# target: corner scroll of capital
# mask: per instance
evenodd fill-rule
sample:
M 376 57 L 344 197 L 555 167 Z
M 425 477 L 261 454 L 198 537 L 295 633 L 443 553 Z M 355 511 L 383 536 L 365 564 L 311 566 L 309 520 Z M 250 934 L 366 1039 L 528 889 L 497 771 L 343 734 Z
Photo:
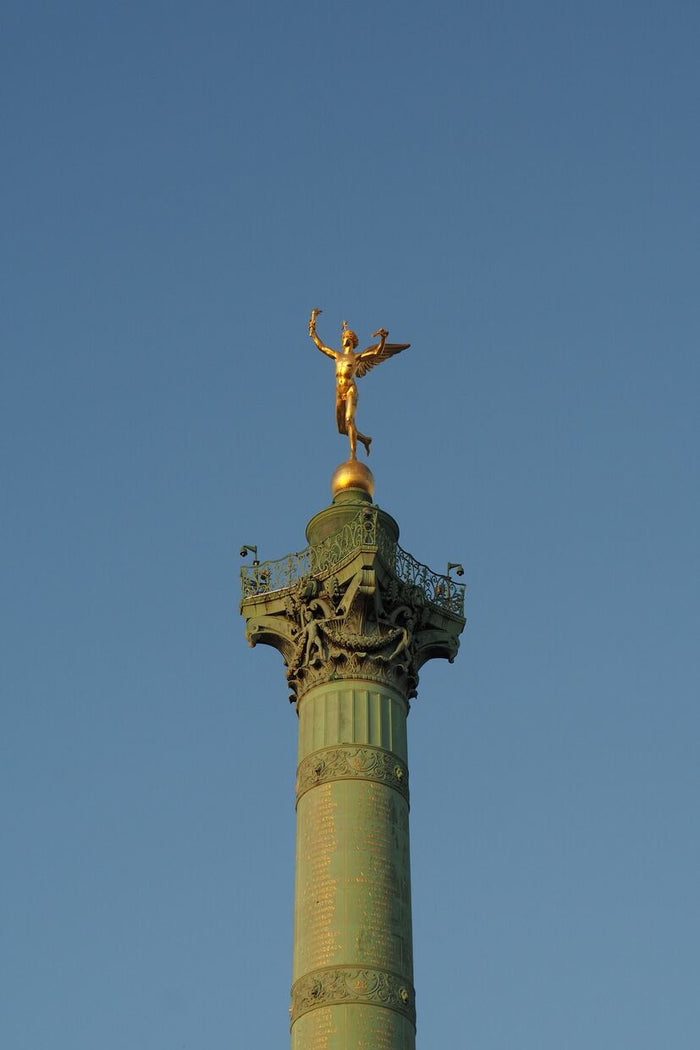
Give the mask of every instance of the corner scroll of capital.
M 311 575 L 300 578 L 276 599 L 274 608 L 252 618 L 246 626 L 250 645 L 262 642 L 274 645 L 282 654 L 287 667 L 287 678 L 292 694 L 289 700 L 296 701 L 313 685 L 331 680 L 357 677 L 391 684 L 409 699 L 417 694 L 421 639 L 434 630 L 427 601 L 420 587 L 390 577 L 380 582 L 374 566 L 363 565 L 341 583 L 333 573 L 322 579 Z
M 347 1003 L 356 1003 L 381 1006 L 391 1009 L 403 1015 L 415 1026 L 416 1021 L 414 989 L 409 982 L 395 974 L 385 971 L 348 966 L 314 971 L 299 979 L 292 988 L 290 1014 L 292 1025 L 301 1016 L 318 1007 L 325 1007 Z
M 395 789 L 408 802 L 409 798 L 408 779 L 408 770 L 404 762 L 391 752 L 372 746 L 341 745 L 337 747 L 320 750 L 309 755 L 299 764 L 297 775 L 297 802 L 311 788 L 330 781 L 353 779 L 360 779 L 373 781 Z

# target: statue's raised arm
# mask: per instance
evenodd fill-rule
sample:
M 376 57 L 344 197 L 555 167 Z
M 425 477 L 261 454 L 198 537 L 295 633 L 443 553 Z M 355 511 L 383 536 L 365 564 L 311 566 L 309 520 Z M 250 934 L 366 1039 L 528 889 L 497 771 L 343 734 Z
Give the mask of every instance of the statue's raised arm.
M 308 328 L 309 330 L 309 335 L 319 350 L 328 356 L 334 359 L 336 358 L 336 351 L 324 344 L 319 337 L 316 330 L 316 318 L 323 311 L 315 307 L 311 312 Z

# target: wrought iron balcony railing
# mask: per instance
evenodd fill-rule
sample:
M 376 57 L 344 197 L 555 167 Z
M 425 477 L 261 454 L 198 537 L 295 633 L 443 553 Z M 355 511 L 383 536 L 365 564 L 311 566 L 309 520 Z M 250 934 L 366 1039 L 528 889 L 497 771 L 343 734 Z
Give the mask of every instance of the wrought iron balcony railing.
M 363 508 L 356 516 L 333 535 L 317 544 L 283 558 L 242 567 L 241 572 L 242 596 L 243 600 L 291 587 L 301 578 L 325 574 L 362 548 L 376 548 L 386 567 L 394 573 L 402 583 L 419 588 L 428 603 L 463 618 L 465 586 L 444 575 L 435 572 L 402 549 L 378 524 L 376 508 Z

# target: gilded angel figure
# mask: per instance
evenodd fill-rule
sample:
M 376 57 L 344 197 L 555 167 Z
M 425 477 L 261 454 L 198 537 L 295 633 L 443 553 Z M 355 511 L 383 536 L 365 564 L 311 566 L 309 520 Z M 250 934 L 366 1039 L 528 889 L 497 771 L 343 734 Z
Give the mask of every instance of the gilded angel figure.
M 381 328 L 373 334 L 373 338 L 379 338 L 379 342 L 359 352 L 354 352 L 359 343 L 357 335 L 348 327 L 347 322 L 343 321 L 341 336 L 341 350 L 337 351 L 325 345 L 318 336 L 316 329 L 316 318 L 321 313 L 321 309 L 313 309 L 309 322 L 309 334 L 319 350 L 335 361 L 336 391 L 336 420 L 339 433 L 349 435 L 350 459 L 356 460 L 356 449 L 358 439 L 365 447 L 368 456 L 372 438 L 361 433 L 356 426 L 355 415 L 358 398 L 356 379 L 362 378 L 372 368 L 410 346 L 410 344 L 391 344 L 386 342 L 388 331 Z

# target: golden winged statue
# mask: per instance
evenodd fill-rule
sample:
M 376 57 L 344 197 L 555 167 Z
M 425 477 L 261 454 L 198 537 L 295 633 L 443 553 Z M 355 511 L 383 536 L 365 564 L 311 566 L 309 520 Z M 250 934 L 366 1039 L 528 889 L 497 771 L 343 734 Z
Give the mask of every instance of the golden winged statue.
M 359 352 L 354 352 L 359 343 L 357 335 L 348 327 L 347 322 L 343 321 L 341 336 L 341 350 L 337 351 L 325 345 L 318 336 L 316 329 L 316 318 L 323 311 L 314 308 L 309 321 L 309 335 L 319 350 L 335 361 L 336 389 L 336 420 L 339 433 L 348 435 L 350 444 L 350 460 L 356 460 L 356 449 L 358 439 L 365 447 L 368 456 L 372 438 L 361 433 L 356 427 L 355 414 L 358 398 L 356 379 L 361 378 L 375 366 L 407 348 L 410 344 L 391 344 L 386 342 L 388 331 L 381 328 L 373 334 L 373 338 L 379 338 L 379 342 Z

